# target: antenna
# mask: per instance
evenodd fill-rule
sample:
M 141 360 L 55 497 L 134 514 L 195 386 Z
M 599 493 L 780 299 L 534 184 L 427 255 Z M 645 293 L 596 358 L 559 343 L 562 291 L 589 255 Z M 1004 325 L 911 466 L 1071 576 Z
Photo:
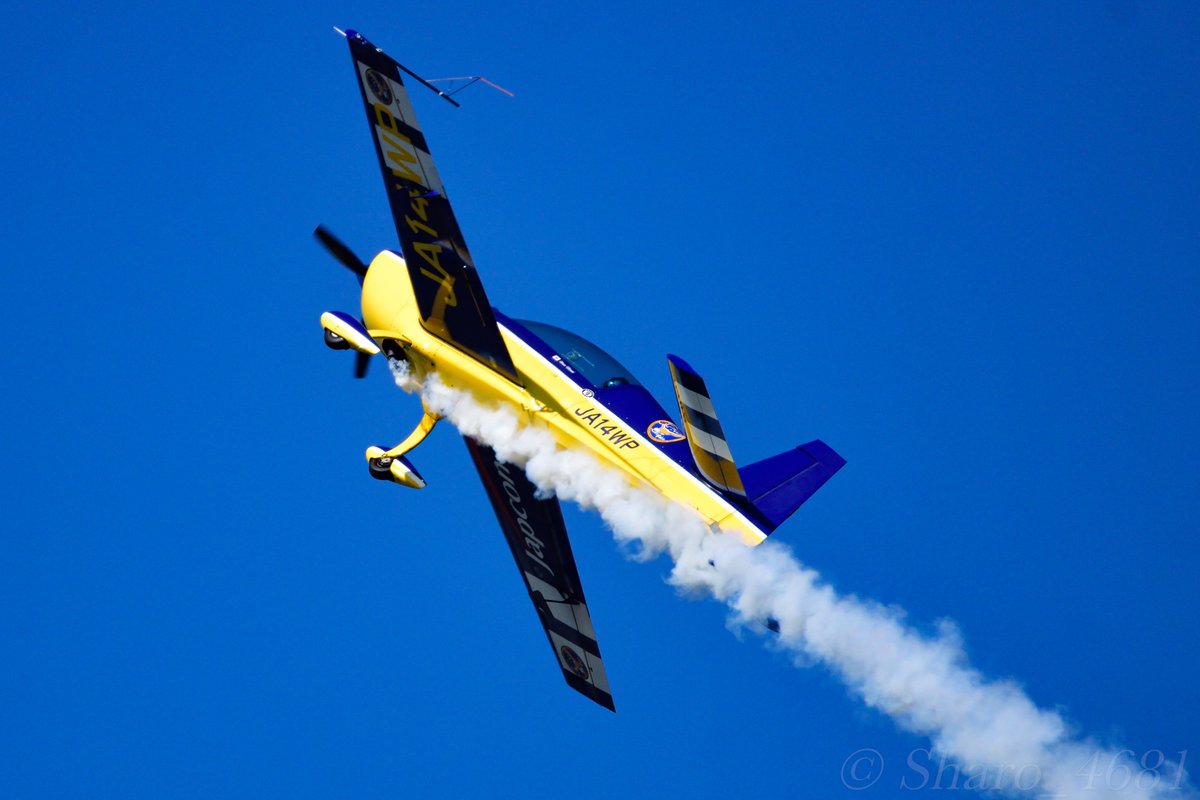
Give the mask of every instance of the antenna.
M 461 81 L 466 81 L 463 85 L 455 87 L 445 94 L 447 98 L 461 91 L 478 82 L 481 82 L 511 97 L 515 96 L 514 93 L 498 85 L 482 76 L 462 76 L 460 77 L 453 77 L 430 79 L 427 83 L 447 83 Z
M 511 97 L 514 93 L 481 76 L 465 76 L 433 79 L 427 80 L 385 54 L 378 48 L 374 48 L 378 53 L 389 60 L 399 69 L 455 106 L 460 108 L 460 104 L 451 96 L 476 83 L 481 82 Z M 344 37 L 358 41 L 367 45 L 371 45 L 362 35 L 353 30 L 343 30 L 333 25 L 333 30 Z M 438 83 L 453 83 L 456 82 L 466 82 L 461 85 L 450 89 L 450 91 L 443 91 L 433 84 Z

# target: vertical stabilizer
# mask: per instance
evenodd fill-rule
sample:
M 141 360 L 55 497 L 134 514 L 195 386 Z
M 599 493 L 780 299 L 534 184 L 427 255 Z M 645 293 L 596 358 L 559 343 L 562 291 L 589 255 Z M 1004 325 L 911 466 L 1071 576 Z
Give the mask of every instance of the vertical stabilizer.
M 667 355 L 686 434 L 697 469 L 708 482 L 720 490 L 744 497 L 746 493 L 704 381 L 685 361 L 675 355 Z
M 757 509 L 773 531 L 793 513 L 847 462 L 823 441 L 815 440 L 780 454 L 752 464 L 740 470 L 735 463 L 704 380 L 683 360 L 673 355 L 667 355 L 687 439 L 697 471 L 710 484 L 725 494 L 747 501 Z

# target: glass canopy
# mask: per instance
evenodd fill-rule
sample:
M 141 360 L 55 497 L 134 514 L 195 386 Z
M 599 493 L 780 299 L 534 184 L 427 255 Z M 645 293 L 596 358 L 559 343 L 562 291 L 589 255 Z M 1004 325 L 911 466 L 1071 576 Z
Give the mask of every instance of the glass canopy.
M 598 388 L 605 388 L 624 385 L 640 385 L 639 381 L 618 361 L 599 347 L 578 335 L 555 326 L 530 320 L 516 320 L 544 341 L 573 367 Z

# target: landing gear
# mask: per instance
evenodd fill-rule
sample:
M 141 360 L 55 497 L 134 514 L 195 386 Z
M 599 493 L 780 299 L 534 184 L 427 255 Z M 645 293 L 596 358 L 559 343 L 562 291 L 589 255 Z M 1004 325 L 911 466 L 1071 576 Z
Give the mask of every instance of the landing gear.
M 411 488 L 420 489 L 426 487 L 426 482 L 409 460 L 403 456 L 393 457 L 387 456 L 385 451 L 381 447 L 373 446 L 367 449 L 367 456 L 369 473 L 373 479 L 390 481 Z
M 349 349 L 350 345 L 345 339 L 326 327 L 324 330 L 324 341 L 327 347 L 336 350 L 344 350 Z
M 378 480 L 391 480 L 391 474 L 390 469 L 393 459 L 386 457 L 368 458 L 369 475 Z
M 433 428 L 438 420 L 438 416 L 426 408 L 418 425 L 403 442 L 387 451 L 378 446 L 370 446 L 366 451 L 369 473 L 374 479 L 391 481 L 407 487 L 420 489 L 425 487 L 426 483 L 414 466 L 404 455 L 419 445 Z

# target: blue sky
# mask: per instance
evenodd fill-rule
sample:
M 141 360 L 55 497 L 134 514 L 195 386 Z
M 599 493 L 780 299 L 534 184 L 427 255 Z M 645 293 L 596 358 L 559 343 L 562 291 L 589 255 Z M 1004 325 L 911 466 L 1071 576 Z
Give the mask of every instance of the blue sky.
M 565 510 L 620 713 L 607 714 L 564 687 L 463 445 L 441 428 L 413 456 L 431 486 L 418 494 L 369 480 L 361 450 L 405 435 L 420 411 L 383 373 L 353 382 L 350 358 L 323 347 L 317 317 L 324 308 L 356 310 L 356 284 L 310 240 L 323 221 L 366 257 L 394 240 L 340 27 L 352 27 L 427 76 L 483 73 L 517 97 L 471 88 L 459 110 L 418 93 L 418 112 L 493 302 L 507 313 L 562 325 L 602 343 L 665 401 L 671 400 L 665 352 L 680 353 L 707 378 L 736 454 L 748 462 L 819 436 L 850 461 L 777 535 L 840 590 L 901 608 L 921 631 L 953 618 L 976 668 L 1018 681 L 1041 706 L 1060 709 L 1082 732 L 1146 758 L 1200 749 L 1197 683 L 1200 307 L 1200 16 L 1190 4 L 1116 2 L 1075 4 L 766 4 L 705 10 L 686 4 L 395 5 L 303 3 L 235 7 L 37 4 L 11 8 L 0 52 L 8 242 L 4 281 L 10 312 L 0 555 L 0 794 L 6 797 L 295 797 L 561 793 L 577 795 L 912 797 L 910 755 L 928 744 L 861 705 L 821 666 L 795 669 L 785 656 L 727 632 L 719 604 L 681 600 L 663 580 L 670 565 L 627 561 L 594 515 Z M 849 792 L 841 768 L 861 748 L 877 750 L 887 769 L 869 790 Z

